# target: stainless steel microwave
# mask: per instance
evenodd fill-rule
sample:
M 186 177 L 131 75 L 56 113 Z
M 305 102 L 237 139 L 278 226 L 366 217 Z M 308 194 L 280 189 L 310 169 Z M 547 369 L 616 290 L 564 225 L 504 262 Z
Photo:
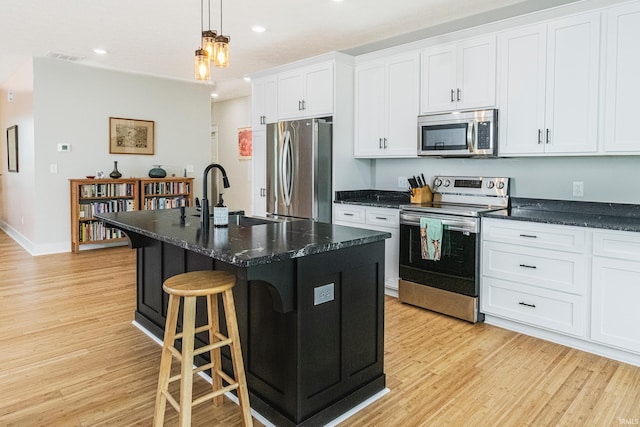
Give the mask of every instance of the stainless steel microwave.
M 418 116 L 418 155 L 423 156 L 456 157 L 492 157 L 497 155 L 497 109 L 482 110 L 446 113 Z

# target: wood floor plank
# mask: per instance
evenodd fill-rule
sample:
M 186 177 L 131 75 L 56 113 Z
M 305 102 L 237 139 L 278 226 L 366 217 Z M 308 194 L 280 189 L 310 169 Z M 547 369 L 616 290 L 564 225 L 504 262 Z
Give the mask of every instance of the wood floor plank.
M 151 426 L 161 347 L 131 324 L 135 307 L 135 251 L 123 247 L 32 257 L 4 233 L 0 231 L 0 426 L 38 427 L 45 426 Z M 640 368 L 485 324 L 474 325 L 401 303 L 387 296 L 385 314 L 385 371 L 390 392 L 344 422 L 340 426 L 525 426 L 554 425 L 619 426 L 624 421 L 640 423 Z M 221 409 L 205 403 L 194 408 L 194 426 L 241 426 L 238 406 L 226 399 Z M 199 377 L 194 380 L 195 393 L 206 393 L 211 386 Z M 168 407 L 166 426 L 176 426 L 179 422 L 174 410 Z

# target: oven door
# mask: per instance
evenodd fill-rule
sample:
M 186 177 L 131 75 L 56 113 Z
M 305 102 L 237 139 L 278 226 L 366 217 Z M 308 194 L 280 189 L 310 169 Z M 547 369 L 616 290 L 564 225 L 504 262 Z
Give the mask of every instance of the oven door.
M 473 297 L 477 297 L 479 293 L 477 275 L 479 249 L 478 218 L 471 218 L 432 214 L 401 213 L 400 234 L 399 274 L 401 279 Z M 443 233 L 441 253 L 441 259 L 437 261 L 421 259 L 421 238 L 419 221 L 421 216 L 440 219 L 443 224 Z

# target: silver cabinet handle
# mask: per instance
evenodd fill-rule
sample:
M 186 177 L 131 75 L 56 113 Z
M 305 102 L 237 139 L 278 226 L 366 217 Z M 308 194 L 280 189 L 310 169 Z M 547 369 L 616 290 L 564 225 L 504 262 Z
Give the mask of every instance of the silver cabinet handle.
M 378 216 L 374 218 L 377 218 L 375 219 L 386 221 L 389 219 L 385 217 L 380 217 Z
M 460 101 L 461 99 L 461 91 L 458 87 L 457 92 L 457 101 Z
M 546 132 L 546 144 L 549 144 L 550 142 L 550 131 L 547 127 Z
M 383 138 L 383 148 L 386 149 L 387 149 L 387 138 Z
M 354 214 L 352 213 L 343 213 L 344 216 L 354 216 Z
M 541 144 L 542 142 L 542 130 L 540 129 L 538 129 L 538 144 Z
M 379 138 L 379 149 L 382 149 L 383 148 L 382 143 L 382 138 Z
M 539 236 L 535 235 L 521 234 L 520 233 L 520 237 L 531 238 L 536 238 Z
M 451 102 L 455 102 L 454 95 L 455 95 L 454 90 L 455 89 L 451 89 L 451 93 L 450 100 Z
M 535 266 L 523 264 L 519 264 L 519 266 L 525 268 L 536 269 L 537 267 Z

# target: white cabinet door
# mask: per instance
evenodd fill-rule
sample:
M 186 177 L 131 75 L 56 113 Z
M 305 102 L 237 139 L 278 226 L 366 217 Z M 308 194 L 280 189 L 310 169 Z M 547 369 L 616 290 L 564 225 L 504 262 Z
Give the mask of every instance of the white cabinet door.
M 500 36 L 500 74 L 499 105 L 500 113 L 499 154 L 533 154 L 550 153 L 561 154 L 592 153 L 597 151 L 600 36 L 600 13 L 592 13 L 558 20 L 546 25 L 538 25 L 507 32 Z
M 456 44 L 439 46 L 422 51 L 422 78 L 421 113 L 430 113 L 442 111 L 448 111 L 456 109 L 457 84 L 456 66 L 457 58 L 457 53 Z
M 499 36 L 500 63 L 499 72 L 499 133 L 499 154 L 543 153 L 544 149 L 542 130 L 544 130 L 546 50 L 546 25 L 523 28 L 507 32 Z
M 640 311 L 637 306 L 640 299 L 640 262 L 600 257 L 596 256 L 593 260 L 592 308 L 591 336 L 593 340 L 634 352 L 640 353 Z
M 547 42 L 548 59 L 547 65 L 546 104 L 545 132 L 549 133 L 545 137 L 545 151 L 549 153 L 585 153 L 597 151 L 598 131 L 598 109 L 600 46 L 600 13 L 594 13 L 555 21 L 549 24 Z
M 279 74 L 278 79 L 277 91 L 278 107 L 278 118 L 282 120 L 305 117 L 315 117 L 332 114 L 333 110 L 334 73 L 333 62 L 326 62 Z
M 357 67 L 355 78 L 355 134 L 354 155 L 362 157 L 370 157 L 379 155 L 382 148 L 382 138 L 385 132 L 384 122 L 385 118 L 385 65 L 380 62 Z
M 253 131 L 264 130 L 267 123 L 273 123 L 277 121 L 277 80 L 276 76 L 272 76 L 265 78 L 257 79 L 252 82 L 252 125 Z
M 422 69 L 421 114 L 425 114 L 437 112 L 488 107 L 495 105 L 496 53 L 496 44 L 494 35 L 472 39 L 455 44 L 446 45 L 425 49 L 422 53 Z
M 252 157 L 252 214 L 256 216 L 266 216 L 266 131 L 255 131 L 254 128 L 252 136 L 253 140 L 252 145 L 253 150 Z
M 417 157 L 417 120 L 419 101 L 419 58 L 418 53 L 402 56 L 389 61 L 386 66 L 387 75 L 386 96 L 386 129 L 384 151 L 385 156 L 400 157 Z
M 605 137 L 604 150 L 611 153 L 640 152 L 640 133 L 636 124 L 638 99 L 640 99 L 640 59 L 638 41 L 640 41 L 640 3 L 634 3 L 608 10 L 607 61 L 606 82 Z
M 417 157 L 417 119 L 419 102 L 419 53 L 415 52 L 361 65 L 356 68 L 355 113 L 356 117 L 354 153 L 356 157 Z

